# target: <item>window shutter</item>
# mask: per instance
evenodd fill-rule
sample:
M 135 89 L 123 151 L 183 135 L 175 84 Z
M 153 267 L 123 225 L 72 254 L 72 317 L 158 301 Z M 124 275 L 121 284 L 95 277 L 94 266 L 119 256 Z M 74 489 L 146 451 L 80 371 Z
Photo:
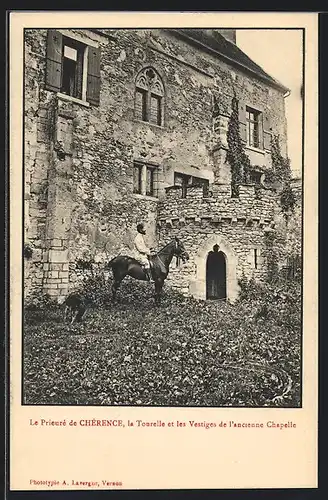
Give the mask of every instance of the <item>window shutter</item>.
M 272 137 L 271 128 L 271 122 L 269 116 L 266 114 L 264 114 L 263 117 L 263 146 L 265 150 L 270 150 L 271 148 L 271 135 Z
M 99 105 L 100 99 L 100 48 L 88 46 L 88 60 L 87 83 L 87 93 L 86 97 L 87 101 L 94 105 Z
M 47 49 L 46 68 L 46 72 L 45 89 L 58 92 L 61 90 L 62 70 L 62 34 L 55 30 L 49 29 L 47 37 Z
M 246 114 L 246 105 L 243 101 L 239 101 L 238 105 L 239 123 L 240 134 L 242 141 L 246 143 L 247 141 L 247 133 Z

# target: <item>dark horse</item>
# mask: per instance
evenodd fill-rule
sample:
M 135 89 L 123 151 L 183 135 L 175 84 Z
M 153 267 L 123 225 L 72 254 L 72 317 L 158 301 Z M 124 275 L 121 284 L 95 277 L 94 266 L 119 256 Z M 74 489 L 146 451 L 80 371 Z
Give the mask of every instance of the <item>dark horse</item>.
M 151 271 L 155 286 L 155 301 L 158 305 L 160 301 L 160 296 L 164 281 L 167 277 L 169 271 L 169 267 L 173 257 L 174 256 L 181 258 L 184 262 L 188 260 L 189 256 L 180 240 L 175 238 L 158 252 L 150 257 Z M 128 275 L 139 280 L 148 281 L 142 265 L 134 258 L 127 256 L 117 256 L 108 263 L 106 267 L 107 269 L 111 268 L 113 273 L 114 281 L 112 287 L 113 300 L 117 299 L 116 298 L 117 291 L 123 279 Z

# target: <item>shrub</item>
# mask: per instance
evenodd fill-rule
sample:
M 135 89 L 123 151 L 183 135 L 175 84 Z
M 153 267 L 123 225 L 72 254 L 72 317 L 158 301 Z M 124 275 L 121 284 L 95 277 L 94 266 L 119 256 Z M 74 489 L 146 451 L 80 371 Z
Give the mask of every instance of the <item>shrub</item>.
M 298 274 L 295 279 L 286 280 L 283 273 L 279 273 L 275 282 L 268 281 L 259 283 L 252 280 L 240 279 L 240 294 L 238 302 L 242 304 L 248 304 L 252 309 L 252 313 L 255 319 L 263 318 L 267 320 L 269 319 L 277 325 L 284 327 L 288 332 L 292 329 L 300 330 L 301 326 L 301 281 Z
M 94 261 L 92 260 L 78 259 L 75 264 L 77 269 L 86 270 L 91 270 L 94 263 Z
M 97 271 L 86 277 L 83 281 L 78 292 L 80 292 L 83 296 L 88 301 L 95 307 L 99 307 L 106 306 L 111 299 L 111 287 L 112 281 L 109 279 L 107 280 L 103 271 Z
M 26 324 L 31 324 L 40 323 L 46 320 L 56 319 L 59 313 L 60 307 L 56 301 L 46 294 L 42 293 L 42 290 L 37 290 L 28 297 L 28 301 L 25 302 L 24 311 L 24 320 Z

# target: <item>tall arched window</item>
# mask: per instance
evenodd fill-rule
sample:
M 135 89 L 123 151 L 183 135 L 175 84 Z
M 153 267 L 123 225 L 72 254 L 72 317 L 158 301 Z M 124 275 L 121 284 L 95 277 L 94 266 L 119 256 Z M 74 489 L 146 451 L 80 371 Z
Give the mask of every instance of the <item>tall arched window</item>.
M 164 95 L 164 88 L 160 77 L 154 69 L 148 67 L 141 71 L 138 76 L 136 82 L 135 113 L 136 119 L 158 125 L 163 125 Z

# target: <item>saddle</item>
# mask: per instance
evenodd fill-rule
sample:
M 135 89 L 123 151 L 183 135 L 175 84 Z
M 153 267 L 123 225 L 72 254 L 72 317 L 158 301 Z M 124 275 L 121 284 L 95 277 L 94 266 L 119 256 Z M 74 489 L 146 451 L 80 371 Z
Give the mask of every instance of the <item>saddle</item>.
M 156 254 L 152 255 L 148 258 L 148 259 L 150 266 L 150 268 L 151 272 L 156 270 L 157 269 L 163 274 L 167 275 L 167 270 L 159 256 Z M 143 265 L 136 257 L 132 257 L 135 262 L 139 265 L 143 267 Z

